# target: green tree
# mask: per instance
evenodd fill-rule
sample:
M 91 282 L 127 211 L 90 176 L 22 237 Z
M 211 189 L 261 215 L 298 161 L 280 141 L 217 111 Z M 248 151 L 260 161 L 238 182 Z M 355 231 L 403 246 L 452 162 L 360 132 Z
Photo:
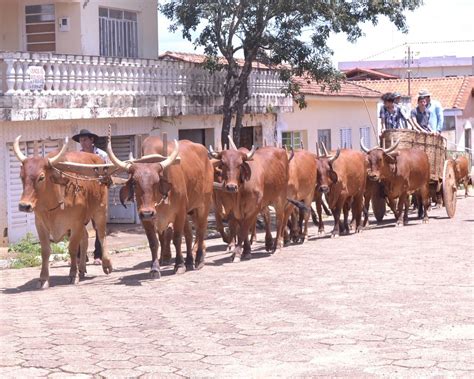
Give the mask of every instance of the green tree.
M 196 47 L 203 46 L 206 56 L 206 66 L 211 70 L 225 70 L 222 134 L 221 138 L 222 144 L 227 143 L 233 117 L 235 113 L 234 138 L 236 144 L 240 146 L 240 130 L 244 113 L 244 107 L 249 98 L 248 79 L 252 69 L 252 62 L 257 60 L 270 65 L 280 71 L 280 77 L 288 83 L 285 93 L 292 95 L 301 108 L 305 106 L 304 97 L 300 94 L 298 85 L 291 82 L 290 78 L 295 75 L 305 76 L 332 90 L 339 89 L 343 75 L 333 67 L 330 59 L 332 52 L 326 43 L 331 32 L 345 32 L 350 41 L 354 41 L 362 35 L 360 24 L 367 21 L 377 24 L 379 16 L 386 16 L 402 31 L 407 32 L 404 10 L 413 10 L 422 4 L 422 0 L 168 0 L 164 0 L 159 9 L 171 22 L 171 31 L 181 30 L 184 38 L 193 42 Z M 226 63 L 222 64 L 218 59 L 219 54 L 225 58 Z M 239 64 L 237 57 L 243 57 L 243 64 Z

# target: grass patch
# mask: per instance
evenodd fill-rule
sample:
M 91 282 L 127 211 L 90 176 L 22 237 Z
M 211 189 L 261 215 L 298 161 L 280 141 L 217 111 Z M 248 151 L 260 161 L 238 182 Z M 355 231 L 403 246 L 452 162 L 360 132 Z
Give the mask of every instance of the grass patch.
M 11 268 L 35 267 L 41 265 L 42 258 L 41 257 L 41 245 L 31 233 L 27 233 L 26 236 L 17 243 L 10 245 L 8 251 L 12 256 L 12 261 Z M 54 258 L 69 254 L 68 253 L 68 245 L 66 241 L 62 241 L 58 243 L 51 243 L 51 254 Z

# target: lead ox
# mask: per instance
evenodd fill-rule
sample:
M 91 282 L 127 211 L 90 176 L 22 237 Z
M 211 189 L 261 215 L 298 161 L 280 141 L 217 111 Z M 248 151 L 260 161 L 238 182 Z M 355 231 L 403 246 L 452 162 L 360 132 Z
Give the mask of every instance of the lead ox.
M 468 195 L 469 172 L 469 162 L 467 157 L 465 156 L 460 156 L 455 159 L 455 173 L 456 183 L 458 186 L 462 183 L 463 183 L 465 190 L 465 197 L 469 196 Z
M 254 147 L 248 152 L 237 149 L 232 141 L 230 149 L 216 152 L 210 147 L 210 156 L 218 161 L 217 168 L 221 173 L 222 182 L 215 184 L 222 189 L 216 191 L 217 203 L 224 208 L 226 214 L 230 215 L 237 226 L 237 242 L 232 257 L 233 262 L 251 258 L 251 250 L 249 234 L 253 229 L 258 213 L 268 206 L 273 205 L 276 213 L 277 233 L 272 249 L 274 251 L 283 245 L 283 235 L 285 208 L 287 206 L 288 160 L 285 150 L 272 147 L 266 147 L 256 150 Z M 267 248 L 271 241 L 266 238 Z
M 92 166 L 101 166 L 104 161 L 96 155 L 83 152 L 66 152 L 67 146 L 67 139 L 60 152 L 53 152 L 44 157 L 26 157 L 20 150 L 19 145 L 20 135 L 15 140 L 13 147 L 16 156 L 22 164 L 20 173 L 23 186 L 23 191 L 19 204 L 19 210 L 23 212 L 35 212 L 35 224 L 41 245 L 42 265 L 38 288 L 47 288 L 49 284 L 49 259 L 51 251 L 50 241 L 57 242 L 69 234 L 69 250 L 71 262 L 71 266 L 69 275 L 70 283 L 75 284 L 78 278 L 78 269 L 77 254 L 80 247 L 79 278 L 83 278 L 86 272 L 86 259 L 88 236 L 85 226 L 92 219 L 97 233 L 98 240 L 102 246 L 102 265 L 104 273 L 109 274 L 112 270 L 112 264 L 107 251 L 105 240 L 108 196 L 107 186 L 94 180 L 84 180 L 78 179 L 70 180 L 54 167 L 62 160 Z
M 416 149 L 397 149 L 399 141 L 389 148 L 385 149 L 378 147 L 370 149 L 365 147 L 361 138 L 361 148 L 367 155 L 367 160 L 368 166 L 367 171 L 368 179 L 374 181 L 382 183 L 389 203 L 392 208 L 398 198 L 397 211 L 395 215 L 397 221 L 396 225 L 406 224 L 408 221 L 409 195 L 414 193 L 417 197 L 418 203 L 423 205 L 422 217 L 424 223 L 428 222 L 428 208 L 430 204 L 429 193 L 430 166 L 427 154 L 424 151 Z
M 364 154 L 360 152 L 348 149 L 338 149 L 335 155 L 328 155 L 327 150 L 323 144 L 324 155 L 318 156 L 317 163 L 317 188 L 319 192 L 326 194 L 329 207 L 331 209 L 334 219 L 334 227 L 331 236 L 336 237 L 341 233 L 349 233 L 348 212 L 352 209 L 352 214 L 356 224 L 356 232 L 360 232 L 362 228 L 361 224 L 361 220 L 363 208 L 363 199 L 366 183 L 366 162 Z M 340 221 L 341 210 L 344 215 L 344 222 Z
M 213 187 L 213 170 L 205 147 L 187 140 L 175 141 L 175 146 L 168 158 L 161 155 L 163 143 L 160 138 L 151 136 L 143 140 L 142 151 L 143 155 L 140 159 L 123 162 L 118 159 L 113 152 L 109 141 L 107 148 L 107 152 L 112 162 L 128 172 L 130 176 L 127 182 L 120 192 L 120 199 L 123 204 L 125 200 L 132 200 L 135 192 L 138 209 L 138 213 L 146 234 L 150 247 L 152 258 L 150 274 L 152 278 L 160 278 L 160 267 L 158 259 L 158 245 L 157 232 L 162 236 L 167 230 L 172 229 L 172 239 L 176 250 L 175 273 L 182 274 L 188 269 L 199 269 L 204 266 L 205 258 L 205 250 L 204 239 L 206 231 Z M 191 214 L 196 232 L 196 238 L 192 251 L 188 243 L 186 261 L 184 262 L 181 250 L 182 237 L 186 227 L 186 234 L 191 236 L 190 226 L 186 221 L 187 213 Z M 162 254 L 167 242 L 164 247 L 162 239 Z M 179 154 L 179 165 L 177 159 Z M 195 252 L 195 261 L 193 256 Z

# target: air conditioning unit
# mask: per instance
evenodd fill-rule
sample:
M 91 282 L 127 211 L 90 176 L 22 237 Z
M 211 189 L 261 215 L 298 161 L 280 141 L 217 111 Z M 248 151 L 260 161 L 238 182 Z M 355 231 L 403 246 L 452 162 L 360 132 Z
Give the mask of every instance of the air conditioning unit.
M 68 17 L 60 17 L 59 20 L 59 31 L 61 32 L 65 32 L 70 31 L 70 18 Z

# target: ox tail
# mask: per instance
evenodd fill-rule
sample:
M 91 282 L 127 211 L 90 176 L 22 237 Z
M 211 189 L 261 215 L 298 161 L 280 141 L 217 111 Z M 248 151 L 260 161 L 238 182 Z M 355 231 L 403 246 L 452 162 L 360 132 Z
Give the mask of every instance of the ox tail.
M 313 222 L 316 225 L 318 225 L 318 218 L 316 213 L 314 209 L 312 208 L 314 207 L 310 207 L 311 215 Z
M 299 201 L 291 199 L 287 199 L 288 202 L 297 207 L 299 211 L 308 212 L 311 210 L 309 209 L 304 202 Z
M 321 199 L 321 203 L 324 211 L 327 216 L 331 216 L 332 214 L 332 213 L 326 205 L 323 199 Z

